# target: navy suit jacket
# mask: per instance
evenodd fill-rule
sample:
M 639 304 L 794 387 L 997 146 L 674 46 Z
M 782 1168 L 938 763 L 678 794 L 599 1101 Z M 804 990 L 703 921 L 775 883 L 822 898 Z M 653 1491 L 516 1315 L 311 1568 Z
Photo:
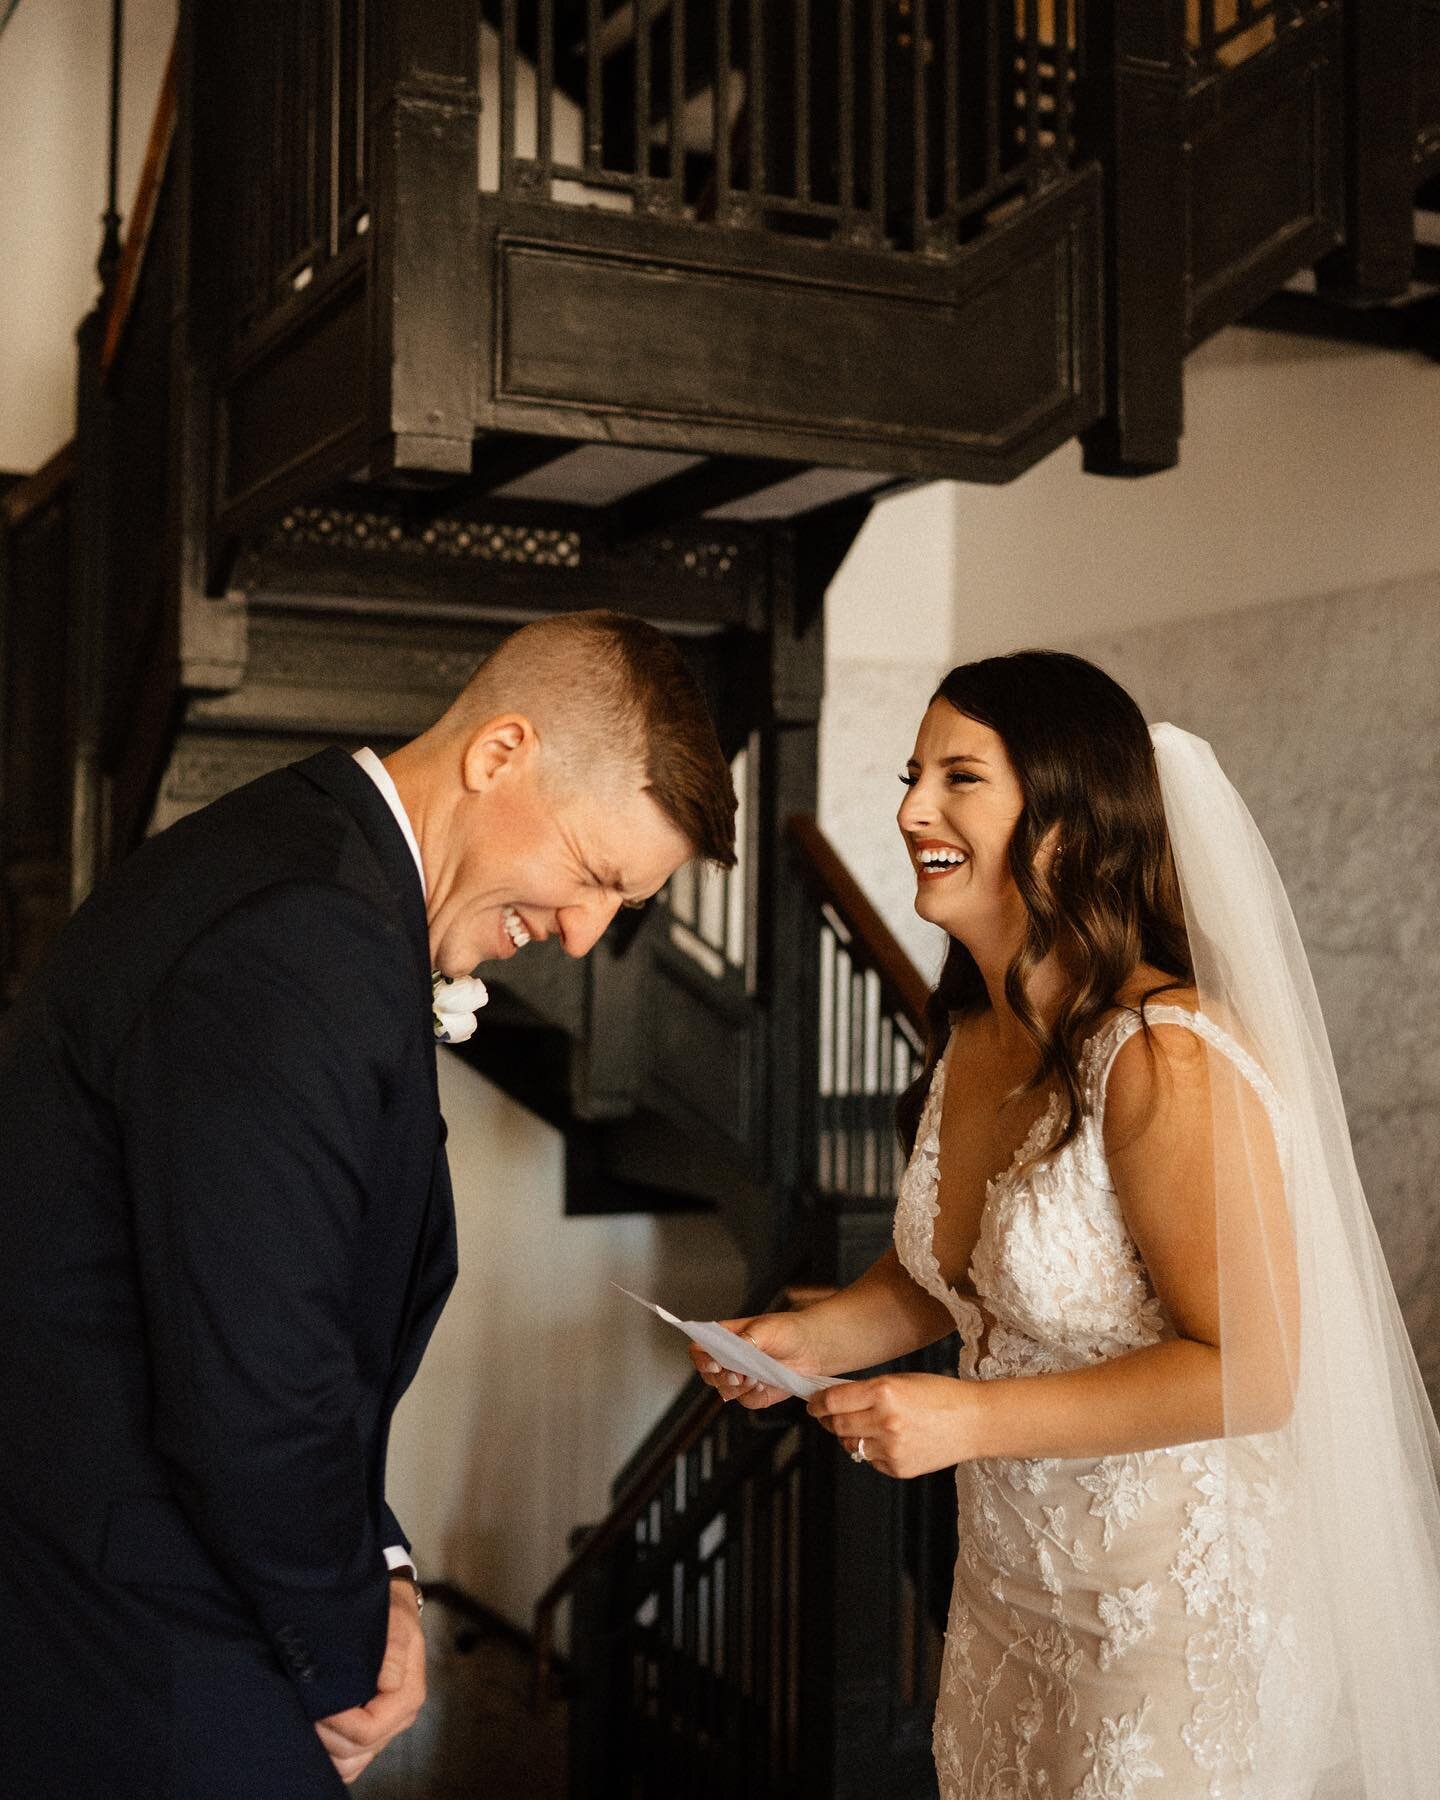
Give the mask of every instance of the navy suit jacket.
M 249 1759 L 232 1790 L 259 1797 L 340 1791 L 309 1722 L 371 1698 L 385 1640 L 389 1596 L 383 1546 L 406 1541 L 384 1498 L 391 1413 L 413 1374 L 456 1274 L 454 1217 L 439 1114 L 424 896 L 404 837 L 374 784 L 343 750 L 331 749 L 234 792 L 149 841 L 95 890 L 0 1029 L 0 1657 L 0 1790 L 37 1795 L 158 1796 L 231 1791 L 186 1774 L 232 1752 Z

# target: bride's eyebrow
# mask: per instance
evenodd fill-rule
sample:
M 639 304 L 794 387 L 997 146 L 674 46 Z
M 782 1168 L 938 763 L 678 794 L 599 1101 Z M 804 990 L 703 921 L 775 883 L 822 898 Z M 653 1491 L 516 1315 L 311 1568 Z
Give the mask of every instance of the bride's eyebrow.
M 977 755 L 963 754 L 954 754 L 936 759 L 938 766 L 946 768 L 963 763 L 971 763 L 982 767 L 988 766 L 985 759 Z M 911 757 L 906 763 L 907 770 L 919 769 L 922 765 L 915 759 Z

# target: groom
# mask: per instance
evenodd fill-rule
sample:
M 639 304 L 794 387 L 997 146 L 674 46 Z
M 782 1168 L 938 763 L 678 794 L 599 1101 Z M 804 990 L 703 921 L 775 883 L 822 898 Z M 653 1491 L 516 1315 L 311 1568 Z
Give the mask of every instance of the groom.
M 733 861 L 734 791 L 702 698 L 672 644 L 648 625 L 594 611 L 538 621 L 502 643 L 435 726 L 386 760 L 330 749 L 242 788 L 151 840 L 95 891 L 0 1032 L 0 1792 L 31 1800 L 308 1800 L 338 1792 L 415 1716 L 424 1695 L 424 1653 L 407 1542 L 384 1497 L 388 1427 L 455 1279 L 454 1223 L 436 1081 L 432 970 L 454 981 L 437 1000 L 450 1035 L 473 968 L 554 936 L 573 957 L 588 953 L 622 905 L 643 905 L 688 858 Z

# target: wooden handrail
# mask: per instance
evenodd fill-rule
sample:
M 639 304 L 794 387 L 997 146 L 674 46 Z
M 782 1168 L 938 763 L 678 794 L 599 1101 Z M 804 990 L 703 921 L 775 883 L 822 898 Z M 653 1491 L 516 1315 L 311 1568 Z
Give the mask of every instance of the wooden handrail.
M 930 986 L 865 894 L 814 818 L 795 814 L 788 821 L 789 834 L 799 850 L 820 899 L 830 907 L 849 933 L 851 957 L 872 967 L 891 991 L 911 1025 L 923 1037 Z
M 14 532 L 39 513 L 72 478 L 75 472 L 76 444 L 71 439 L 42 466 L 10 487 L 0 499 L 0 523 L 7 532 Z
M 102 374 L 108 373 L 115 359 L 138 294 L 140 274 L 173 139 L 177 115 L 177 68 L 176 45 L 172 44 L 146 149 L 141 175 L 128 224 L 110 304 L 100 358 Z

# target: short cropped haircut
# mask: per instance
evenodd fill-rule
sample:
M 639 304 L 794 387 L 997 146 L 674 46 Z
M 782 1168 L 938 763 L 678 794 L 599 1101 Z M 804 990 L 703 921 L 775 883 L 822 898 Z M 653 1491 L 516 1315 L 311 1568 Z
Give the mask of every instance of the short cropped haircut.
M 691 845 L 694 856 L 721 868 L 734 867 L 737 802 L 729 769 L 701 689 L 672 640 L 654 626 L 627 614 L 597 609 L 555 615 L 529 623 L 504 640 L 478 668 L 452 711 L 467 725 L 506 710 L 532 717 L 550 756 L 553 776 L 567 783 L 636 771 L 665 817 Z

